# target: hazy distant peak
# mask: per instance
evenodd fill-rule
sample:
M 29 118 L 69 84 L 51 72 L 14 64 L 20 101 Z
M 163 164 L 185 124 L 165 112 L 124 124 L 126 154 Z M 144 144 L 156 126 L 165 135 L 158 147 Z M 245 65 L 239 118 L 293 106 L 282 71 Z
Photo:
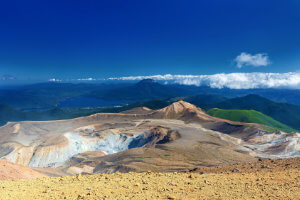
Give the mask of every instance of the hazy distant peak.
M 140 81 L 136 84 L 139 85 L 147 85 L 156 84 L 160 84 L 155 81 L 156 80 L 150 79 L 144 79 Z

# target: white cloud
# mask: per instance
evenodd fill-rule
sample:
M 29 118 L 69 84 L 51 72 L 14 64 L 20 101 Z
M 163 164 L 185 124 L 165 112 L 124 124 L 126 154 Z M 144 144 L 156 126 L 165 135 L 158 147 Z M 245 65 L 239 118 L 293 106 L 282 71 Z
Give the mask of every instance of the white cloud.
M 81 78 L 77 79 L 77 81 L 96 81 L 96 79 L 92 78 Z
M 108 80 L 123 80 L 130 81 L 146 79 L 152 79 L 160 81 L 164 81 L 166 83 L 175 83 L 185 85 L 208 86 L 215 88 L 220 88 L 243 89 L 266 88 L 291 88 L 300 89 L 300 73 L 295 72 L 283 73 L 257 73 L 233 73 L 225 74 L 223 73 L 211 75 L 174 75 L 168 74 L 164 75 L 142 76 L 117 77 L 113 78 L 109 78 Z
M 234 61 L 236 62 L 238 68 L 242 68 L 244 66 L 251 66 L 255 67 L 266 66 L 272 63 L 271 62 L 269 59 L 268 55 L 266 54 L 259 53 L 254 55 L 249 54 L 244 52 L 241 53 L 241 54 L 236 57 Z
M 96 81 L 103 81 L 106 79 L 98 79 L 90 77 L 86 78 L 82 78 L 72 79 L 64 79 L 52 78 L 47 81 L 51 82 L 81 82 Z
M 56 78 L 52 78 L 47 81 L 51 82 L 61 82 L 62 80 Z

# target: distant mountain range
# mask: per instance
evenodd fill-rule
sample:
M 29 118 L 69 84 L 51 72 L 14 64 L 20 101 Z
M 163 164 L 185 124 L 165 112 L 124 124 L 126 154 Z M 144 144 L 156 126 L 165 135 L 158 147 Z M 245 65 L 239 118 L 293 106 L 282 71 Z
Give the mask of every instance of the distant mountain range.
M 144 101 L 156 99 L 161 99 L 173 97 L 184 96 L 191 96 L 203 94 L 211 94 L 218 95 L 222 98 L 231 98 L 244 96 L 250 94 L 255 94 L 269 99 L 276 102 L 290 103 L 293 104 L 300 105 L 300 90 L 282 89 L 230 89 L 226 88 L 220 89 L 213 88 L 206 86 L 200 86 L 171 84 L 161 84 L 151 79 L 146 79 L 134 84 L 125 87 L 121 86 L 104 92 L 100 91 L 94 95 L 96 97 L 111 100 L 124 100 L 124 99 L 136 101 Z
M 150 79 L 146 79 L 134 84 L 125 83 L 107 84 L 103 83 L 99 84 L 92 84 L 82 83 L 78 84 L 53 82 L 42 83 L 30 85 L 18 86 L 12 88 L 0 89 L 0 104 L 4 105 L 8 105 L 14 108 L 21 109 L 46 109 L 58 107 L 63 103 L 63 107 L 74 107 L 71 102 L 76 101 L 76 107 L 94 107 L 109 106 L 111 101 L 119 102 L 128 103 L 170 98 L 175 97 L 183 97 L 199 95 L 205 95 L 209 94 L 216 95 L 220 97 L 211 96 L 218 99 L 211 99 L 205 103 L 215 103 L 214 100 L 225 100 L 225 98 L 231 98 L 244 96 L 250 94 L 256 94 L 276 102 L 280 102 L 300 105 L 300 90 L 278 89 L 264 89 L 242 90 L 234 90 L 226 88 L 222 89 L 217 89 L 201 86 L 203 87 L 170 84 L 170 85 L 161 84 Z M 80 101 L 85 102 L 80 105 Z M 91 102 L 90 106 L 88 102 Z
M 98 94 L 98 97 L 103 98 L 109 100 L 122 100 L 127 99 L 125 100 L 141 101 L 157 99 L 162 99 L 179 96 L 180 95 L 187 95 L 191 94 L 190 92 L 181 88 L 179 88 L 174 85 L 163 85 L 154 81 L 154 80 L 150 79 L 146 79 L 141 81 L 136 84 L 125 87 L 122 87 L 110 90 L 102 94 Z
M 228 109 L 250 110 L 253 109 L 297 130 L 300 130 L 300 106 L 287 103 L 279 103 L 260 96 L 255 94 L 249 94 L 246 92 L 260 93 L 266 96 L 274 95 L 272 99 L 280 97 L 293 103 L 298 96 L 300 101 L 299 90 L 295 90 L 293 96 L 290 90 L 276 90 L 272 89 L 256 90 L 235 90 L 223 89 L 219 90 L 206 87 L 187 86 L 179 85 L 166 85 L 158 83 L 150 79 L 146 79 L 134 84 L 82 84 L 60 83 L 43 83 L 18 87 L 11 89 L 0 89 L 0 120 L 2 124 L 8 121 L 35 120 L 44 120 L 63 119 L 83 116 L 99 112 L 120 112 L 131 108 L 144 106 L 153 109 L 159 109 L 181 99 L 196 105 L 203 109 L 208 110 L 213 108 Z M 76 107 L 72 106 L 76 100 Z M 63 108 L 61 106 L 63 101 Z
M 246 115 L 250 112 L 239 112 L 239 117 L 236 121 L 258 123 L 257 118 L 263 119 L 262 125 L 263 123 L 271 127 L 279 128 L 282 130 L 292 131 L 290 127 L 297 130 L 300 130 L 299 119 L 300 121 L 300 106 L 283 103 L 277 103 L 256 95 L 247 95 L 247 96 L 229 99 L 221 97 L 217 95 L 198 95 L 181 98 L 179 97 L 162 100 L 154 100 L 142 102 L 137 102 L 115 107 L 116 106 L 95 108 L 55 108 L 48 110 L 41 111 L 37 110 L 33 111 L 21 111 L 4 105 L 0 106 L 0 123 L 4 124 L 8 121 L 40 120 L 49 120 L 68 119 L 76 117 L 85 116 L 92 114 L 101 112 L 108 113 L 116 113 L 138 107 L 146 107 L 152 109 L 159 109 L 167 106 L 180 99 L 184 99 L 186 101 L 194 104 L 203 109 L 208 110 L 208 112 L 214 116 L 235 121 L 236 120 L 230 116 L 224 116 L 212 114 L 209 110 L 215 108 L 226 109 L 222 111 L 227 113 L 227 109 L 246 110 L 255 110 L 255 115 L 256 119 L 254 121 Z M 271 117 L 284 125 L 279 124 L 266 118 Z M 257 111 L 267 116 L 257 115 Z M 286 124 L 288 127 L 284 127 Z

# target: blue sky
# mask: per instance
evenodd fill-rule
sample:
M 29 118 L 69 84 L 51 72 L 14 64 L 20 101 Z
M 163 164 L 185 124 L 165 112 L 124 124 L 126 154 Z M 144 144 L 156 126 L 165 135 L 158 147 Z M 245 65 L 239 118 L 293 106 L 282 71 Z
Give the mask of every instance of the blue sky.
M 56 1 L 19 1 L 12 0 L 0 2 L 0 74 L 10 74 L 22 79 L 76 78 L 91 77 L 104 78 L 109 77 L 166 74 L 207 74 L 241 72 L 299 72 L 300 68 L 300 2 L 296 0 L 271 0 L 267 1 L 261 0 L 241 1 L 231 0 L 191 1 L 187 0 L 183 1 L 172 0 L 130 1 L 115 0 L 111 1 L 88 0 Z M 255 59 L 257 55 L 266 56 L 267 62 L 263 65 L 255 66 L 256 60 L 245 61 L 243 67 L 237 67 L 236 58 L 243 52 Z

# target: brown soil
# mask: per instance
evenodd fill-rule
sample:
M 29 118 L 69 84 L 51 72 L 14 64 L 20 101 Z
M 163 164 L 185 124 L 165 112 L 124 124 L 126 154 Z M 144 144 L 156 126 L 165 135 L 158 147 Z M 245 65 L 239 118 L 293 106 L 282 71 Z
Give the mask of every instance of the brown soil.
M 0 180 L 15 179 L 28 179 L 33 178 L 44 177 L 46 176 L 28 167 L 23 166 L 11 163 L 4 160 L 0 160 Z
M 265 160 L 237 165 L 210 168 L 206 168 L 207 173 L 203 174 L 202 169 L 197 169 L 193 172 L 156 173 L 152 172 L 134 173 L 125 173 L 103 174 L 87 175 L 69 176 L 53 178 L 44 178 L 28 180 L 0 181 L 0 199 L 300 199 L 300 172 L 299 168 L 300 158 L 290 159 Z M 269 167 L 261 167 L 265 165 Z

